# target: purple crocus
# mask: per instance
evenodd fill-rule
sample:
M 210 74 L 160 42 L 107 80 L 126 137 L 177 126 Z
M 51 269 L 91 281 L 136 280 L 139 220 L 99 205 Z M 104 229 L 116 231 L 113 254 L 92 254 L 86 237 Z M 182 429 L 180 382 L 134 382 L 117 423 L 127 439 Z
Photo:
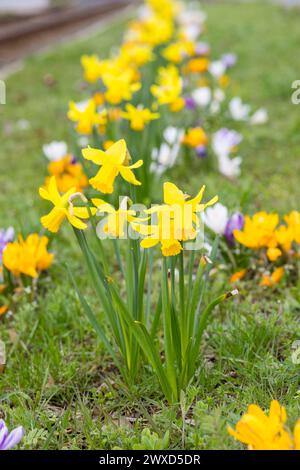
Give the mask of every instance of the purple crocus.
M 236 54 L 232 53 L 225 53 L 227 54 L 223 54 L 221 58 L 221 62 L 223 63 L 226 68 L 230 68 L 234 66 L 236 63 L 237 59 Z
M 3 420 L 0 420 L 0 450 L 8 450 L 12 448 L 18 444 L 21 440 L 24 434 L 24 430 L 22 426 L 19 426 L 9 433 L 5 423 Z
M 196 153 L 199 158 L 205 158 L 207 155 L 207 149 L 205 145 L 198 145 L 195 150 L 196 150 Z
M 205 56 L 210 52 L 210 48 L 208 44 L 204 42 L 199 42 L 196 44 L 195 51 L 197 56 Z
M 185 105 L 188 110 L 195 110 L 196 108 L 196 104 L 193 98 L 189 96 L 188 96 L 184 98 L 185 102 Z
M 234 236 L 233 234 L 234 230 L 240 230 L 243 228 L 244 224 L 244 217 L 242 213 L 238 212 L 235 212 L 229 219 L 227 223 L 225 228 L 224 235 L 226 238 L 229 244 L 232 245 L 234 244 Z
M 14 239 L 14 231 L 13 227 L 9 227 L 7 230 L 1 229 L 0 230 L 0 264 L 2 261 L 2 254 L 4 249 L 6 245 Z

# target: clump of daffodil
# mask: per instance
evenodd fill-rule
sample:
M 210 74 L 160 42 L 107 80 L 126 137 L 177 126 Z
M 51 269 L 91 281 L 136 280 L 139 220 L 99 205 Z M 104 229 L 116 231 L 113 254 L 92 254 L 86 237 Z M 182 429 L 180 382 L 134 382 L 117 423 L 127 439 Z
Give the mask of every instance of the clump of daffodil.
M 53 261 L 54 255 L 48 252 L 47 247 L 49 241 L 46 236 L 40 236 L 36 233 L 34 233 L 29 235 L 25 240 L 20 235 L 18 241 L 8 243 L 3 252 L 3 264 L 14 276 L 18 277 L 22 274 L 30 277 L 35 278 L 43 271 L 49 268 Z
M 72 188 L 76 187 L 76 191 L 81 191 L 88 186 L 88 180 L 83 170 L 82 166 L 79 162 L 75 161 L 71 155 L 66 155 L 65 157 L 59 160 L 50 162 L 48 166 L 48 172 L 51 176 L 49 177 L 46 177 L 45 184 L 46 188 L 48 185 L 51 177 L 55 176 L 58 189 L 61 192 L 65 192 Z
M 182 84 L 182 80 L 179 74 L 178 69 L 173 65 L 171 64 L 166 67 L 161 67 L 158 72 L 157 84 L 151 85 L 151 92 L 156 99 L 159 105 L 169 105 L 171 111 L 175 112 L 179 111 L 183 108 L 185 103 L 181 95 L 183 86 Z
M 141 242 L 142 248 L 149 248 L 156 245 L 160 242 L 163 256 L 174 256 L 180 253 L 182 249 L 182 242 L 195 239 L 197 235 L 200 223 L 199 213 L 204 211 L 206 207 L 213 205 L 217 202 L 218 197 L 216 196 L 206 203 L 201 203 L 205 189 L 204 185 L 195 197 L 191 198 L 180 190 L 174 183 L 166 182 L 164 185 L 164 204 L 155 206 L 147 211 L 148 214 L 157 214 L 157 224 L 153 224 L 149 226 L 141 224 L 134 226 L 135 230 L 146 237 Z
M 153 52 L 152 47 L 146 44 L 140 44 L 133 42 L 128 41 L 123 44 L 120 50 L 120 61 L 124 63 L 127 66 L 140 67 L 146 64 L 154 59 L 154 55 Z
M 279 404 L 278 400 L 272 400 L 270 407 L 269 414 L 265 413 L 258 405 L 253 404 L 249 405 L 247 412 L 242 417 L 237 424 L 235 429 L 227 427 L 229 434 L 239 441 L 247 445 L 249 450 L 300 450 L 300 418 L 296 423 L 293 433 L 286 427 L 287 416 L 285 408 Z
M 72 101 L 69 104 L 68 118 L 72 121 L 76 123 L 76 129 L 78 133 L 86 135 L 90 135 L 93 131 L 94 128 L 100 130 L 106 125 L 107 121 L 107 114 L 106 110 L 98 111 L 94 99 L 91 99 L 86 102 L 82 103 L 76 103 Z
M 159 118 L 161 114 L 151 112 L 150 109 L 145 108 L 141 105 L 136 107 L 128 103 L 125 107 L 126 112 L 122 112 L 121 116 L 125 119 L 130 121 L 130 125 L 133 130 L 138 131 L 142 131 L 145 127 L 145 125 L 151 121 Z
M 87 224 L 80 219 L 88 219 L 90 215 L 88 208 L 84 207 L 74 207 L 72 202 L 75 197 L 80 196 L 85 203 L 86 200 L 83 194 L 77 192 L 75 187 L 69 189 L 64 195 L 60 195 L 57 186 L 56 180 L 55 176 L 51 177 L 47 188 L 41 187 L 39 189 L 39 193 L 42 198 L 52 203 L 54 207 L 49 213 L 40 219 L 43 226 L 51 232 L 56 233 L 66 218 L 71 224 L 71 225 L 78 229 L 83 230 L 87 227 Z M 92 212 L 96 210 L 91 209 Z
M 105 194 L 113 194 L 115 178 L 120 174 L 124 180 L 133 185 L 142 185 L 136 178 L 132 170 L 138 168 L 143 165 L 143 160 L 139 160 L 135 163 L 131 165 L 128 164 L 130 159 L 125 140 L 121 139 L 113 144 L 105 151 L 89 147 L 82 150 L 83 157 L 88 160 L 101 167 L 97 174 L 89 180 L 90 183 L 93 188 Z

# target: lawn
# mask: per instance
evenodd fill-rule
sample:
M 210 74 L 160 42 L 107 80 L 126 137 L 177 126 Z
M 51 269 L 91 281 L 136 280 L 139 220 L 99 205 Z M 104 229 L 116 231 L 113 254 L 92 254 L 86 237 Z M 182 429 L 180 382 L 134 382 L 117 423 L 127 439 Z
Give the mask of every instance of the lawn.
M 147 427 L 161 437 L 170 430 L 170 447 L 176 449 L 237 449 L 243 447 L 227 434 L 226 425 L 235 423 L 251 402 L 267 408 L 271 399 L 276 398 L 286 406 L 291 424 L 300 416 L 300 369 L 291 359 L 293 341 L 300 339 L 300 286 L 267 291 L 245 282 L 238 299 L 216 310 L 203 344 L 204 360 L 193 386 L 188 389 L 184 404 L 170 406 L 163 400 L 159 387 L 147 368 L 142 372 L 137 383 L 131 389 L 126 388 L 82 311 L 65 270 L 64 262 L 69 264 L 92 305 L 97 306 L 70 228 L 65 227 L 50 247 L 56 256 L 56 261 L 47 278 L 42 279 L 40 294 L 32 301 L 23 297 L 13 317 L 6 316 L 0 322 L 0 333 L 7 346 L 7 366 L 0 378 L 0 414 L 12 425 L 22 424 L 27 432 L 21 446 L 30 449 L 130 449 L 141 442 L 141 429 Z M 232 73 L 234 91 L 255 108 L 266 107 L 270 117 L 268 125 L 243 128 L 244 141 L 240 148 L 243 159 L 242 178 L 233 184 L 214 171 L 203 172 L 200 165 L 194 169 L 192 178 L 188 170 L 175 176 L 192 195 L 204 181 L 209 195 L 218 194 L 221 202 L 233 209 L 242 208 L 250 213 L 260 209 L 285 213 L 299 208 L 300 190 L 299 180 L 300 162 L 300 108 L 291 103 L 291 83 L 299 77 L 300 10 L 287 10 L 261 1 L 240 3 L 230 2 L 203 5 L 208 14 L 208 38 L 216 56 L 228 50 L 238 54 L 238 63 Z M 40 231 L 39 217 L 46 211 L 36 191 L 45 176 L 45 163 L 41 149 L 43 144 L 52 140 L 71 140 L 66 115 L 67 104 L 70 98 L 81 100 L 84 93 L 79 59 L 82 54 L 96 52 L 105 56 L 121 35 L 125 21 L 115 22 L 103 31 L 87 39 L 57 48 L 52 52 L 27 59 L 24 69 L 7 79 L 7 104 L 1 108 L 0 193 L 0 226 L 14 225 L 17 230 Z

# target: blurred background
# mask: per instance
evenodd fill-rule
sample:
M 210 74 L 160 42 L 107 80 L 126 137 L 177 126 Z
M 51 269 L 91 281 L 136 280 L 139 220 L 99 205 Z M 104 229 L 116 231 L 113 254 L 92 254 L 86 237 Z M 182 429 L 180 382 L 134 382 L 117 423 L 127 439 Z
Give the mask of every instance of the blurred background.
M 119 13 L 130 4 L 134 3 L 134 0 L 0 0 L 0 68 L 24 57 L 32 52 L 42 49 L 53 43 L 62 41 L 66 38 L 96 24 L 112 13 Z

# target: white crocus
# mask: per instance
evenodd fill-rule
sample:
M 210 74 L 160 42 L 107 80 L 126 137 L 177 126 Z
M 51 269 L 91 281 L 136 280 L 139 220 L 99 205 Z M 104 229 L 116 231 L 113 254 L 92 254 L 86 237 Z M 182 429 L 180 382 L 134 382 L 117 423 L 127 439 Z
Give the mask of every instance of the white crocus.
M 250 119 L 250 123 L 253 125 L 258 125 L 265 124 L 268 120 L 268 113 L 266 109 L 262 108 L 260 108 L 252 115 Z
M 251 110 L 250 105 L 243 103 L 241 98 L 239 97 L 233 97 L 229 104 L 229 111 L 232 118 L 233 119 L 237 121 L 247 121 L 249 118 L 250 108 Z
M 219 158 L 218 159 L 219 169 L 220 173 L 227 177 L 227 178 L 234 179 L 240 176 L 241 170 L 240 166 L 242 162 L 242 158 L 239 156 L 232 158 L 226 155 L 224 155 Z
M 62 141 L 52 141 L 52 142 L 43 146 L 43 150 L 44 154 L 49 161 L 58 161 L 65 157 L 68 151 L 66 142 Z
M 218 78 L 220 78 L 226 71 L 226 67 L 222 61 L 218 60 L 219 61 L 214 61 L 210 63 L 209 67 L 209 71 L 213 77 Z
M 229 215 L 227 207 L 226 207 L 220 203 L 218 203 L 213 206 L 206 209 L 202 216 L 204 224 L 211 230 L 216 234 L 223 235 L 228 221 L 229 219 Z
M 204 108 L 208 106 L 211 101 L 212 97 L 212 93 L 210 88 L 208 87 L 199 87 L 192 92 L 192 97 L 195 102 L 199 107 L 203 107 Z

